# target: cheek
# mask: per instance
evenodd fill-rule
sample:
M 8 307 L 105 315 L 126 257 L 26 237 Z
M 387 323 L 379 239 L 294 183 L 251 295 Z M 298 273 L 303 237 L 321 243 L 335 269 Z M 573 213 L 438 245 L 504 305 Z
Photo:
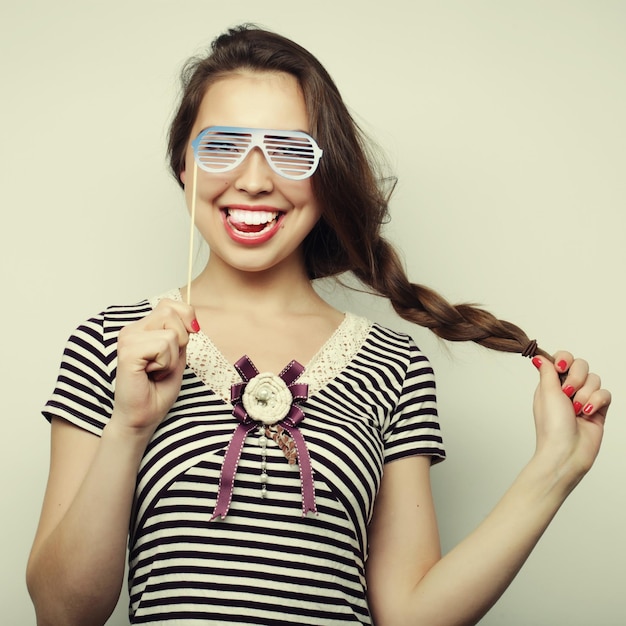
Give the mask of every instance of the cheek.
M 288 184 L 283 186 L 284 191 L 294 205 L 299 206 L 306 206 L 310 207 L 317 206 L 317 202 L 313 190 L 310 179 L 307 179 L 303 181 L 288 181 Z
M 230 186 L 232 182 L 227 175 L 221 175 L 211 174 L 203 171 L 198 168 L 196 174 L 196 197 L 209 201 L 220 195 Z M 189 171 L 186 176 L 185 193 L 189 201 L 193 191 L 193 171 Z

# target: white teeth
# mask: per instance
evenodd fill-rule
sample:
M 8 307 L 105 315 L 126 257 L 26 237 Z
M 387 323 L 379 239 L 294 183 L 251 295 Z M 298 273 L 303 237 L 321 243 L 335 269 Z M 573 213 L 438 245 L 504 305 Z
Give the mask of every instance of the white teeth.
M 259 225 L 273 221 L 278 216 L 278 212 L 244 210 L 240 209 L 229 209 L 228 212 L 231 221 L 238 223 L 243 223 L 247 225 Z

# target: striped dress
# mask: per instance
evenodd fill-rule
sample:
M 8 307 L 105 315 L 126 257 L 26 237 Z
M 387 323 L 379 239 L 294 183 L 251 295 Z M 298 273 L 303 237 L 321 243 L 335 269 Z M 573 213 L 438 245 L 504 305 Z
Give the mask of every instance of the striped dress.
M 306 367 L 299 381 L 308 384 L 308 398 L 299 405 L 305 416 L 299 426 L 311 459 L 317 513 L 302 514 L 302 487 L 298 464 L 290 464 L 277 442 L 253 428 L 245 438 L 235 477 L 228 515 L 212 519 L 224 456 L 237 424 L 230 395 L 230 387 L 243 379 L 203 332 L 191 335 L 181 393 L 148 445 L 139 470 L 129 532 L 129 612 L 131 624 L 325 625 L 372 624 L 366 593 L 367 527 L 385 463 L 411 455 L 426 454 L 435 462 L 445 457 L 436 411 L 434 378 L 431 366 L 410 337 L 348 313 L 336 331 Z M 78 327 L 66 345 L 55 390 L 43 412 L 48 419 L 58 416 L 99 436 L 112 413 L 116 366 L 116 343 L 120 328 L 150 313 L 159 298 L 132 305 L 110 307 Z M 161 296 L 180 300 L 180 292 L 175 290 Z M 263 472 L 268 478 L 264 489 L 260 478 Z

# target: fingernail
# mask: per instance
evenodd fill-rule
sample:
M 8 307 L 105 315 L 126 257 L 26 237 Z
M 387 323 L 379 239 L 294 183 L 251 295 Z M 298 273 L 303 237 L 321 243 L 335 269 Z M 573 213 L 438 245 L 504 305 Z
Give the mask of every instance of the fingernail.
M 571 385 L 567 385 L 562 389 L 566 396 L 570 397 L 574 394 L 575 390 L 575 388 Z
M 562 372 L 564 372 L 567 368 L 567 362 L 564 360 L 560 360 L 557 364 L 557 368 Z
M 191 327 L 194 332 L 199 332 L 200 330 L 200 326 L 197 320 L 195 319 L 193 319 L 191 323 Z
M 589 403 L 585 405 L 585 406 L 583 409 L 583 413 L 588 414 L 590 414 L 593 410 L 594 408 L 592 404 Z
M 576 415 L 579 413 L 582 407 L 582 403 L 578 402 L 579 401 L 574 401 L 573 404 L 574 411 Z
M 532 364 L 538 369 L 542 366 L 542 360 L 538 357 L 534 357 L 532 360 Z

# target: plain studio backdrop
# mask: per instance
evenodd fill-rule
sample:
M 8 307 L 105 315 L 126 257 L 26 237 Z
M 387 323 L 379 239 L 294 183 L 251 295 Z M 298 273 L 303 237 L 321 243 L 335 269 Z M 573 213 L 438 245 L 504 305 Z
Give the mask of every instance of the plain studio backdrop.
M 626 624 L 625 590 L 626 466 L 624 298 L 626 261 L 626 2 L 605 0 L 329 1 L 108 0 L 3 1 L 0 10 L 0 55 L 2 134 L 0 143 L 1 245 L 3 282 L 1 383 L 4 404 L 0 448 L 2 508 L 0 558 L 0 623 L 12 626 L 34 625 L 34 614 L 25 588 L 24 571 L 48 471 L 49 427 L 39 412 L 52 390 L 65 340 L 78 323 L 109 304 L 132 302 L 186 282 L 188 218 L 181 193 L 165 169 L 166 130 L 178 94 L 178 73 L 185 59 L 203 49 L 218 32 L 243 21 L 253 21 L 291 37 L 311 50 L 329 69 L 359 123 L 385 151 L 399 180 L 391 205 L 392 219 L 386 231 L 401 249 L 412 278 L 438 290 L 454 302 L 474 301 L 523 327 L 549 351 L 565 348 L 588 359 L 615 395 L 602 452 L 594 468 L 564 506 L 511 587 L 481 623 L 486 626 L 614 626 Z M 444 551 L 466 536 L 486 515 L 533 452 L 532 396 L 538 375 L 528 360 L 467 345 L 443 345 L 427 331 L 398 320 L 384 301 L 323 285 L 333 303 L 411 334 L 431 358 L 438 377 L 441 418 L 449 459 L 432 470 Z M 126 624 L 126 595 L 108 625 Z

